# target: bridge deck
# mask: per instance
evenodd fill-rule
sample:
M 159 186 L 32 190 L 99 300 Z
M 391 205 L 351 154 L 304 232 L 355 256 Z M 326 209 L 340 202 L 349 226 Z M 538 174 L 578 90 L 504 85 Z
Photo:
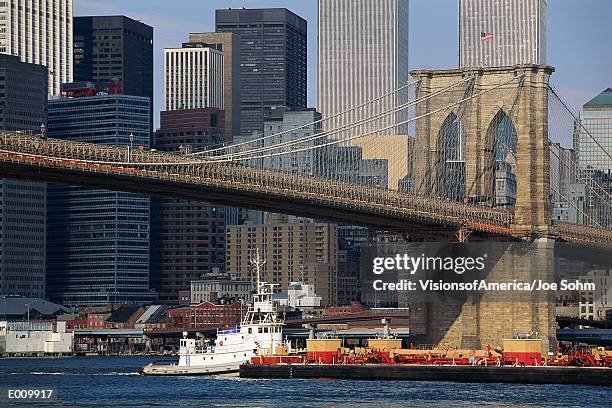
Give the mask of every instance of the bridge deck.
M 479 234 L 512 238 L 525 238 L 513 231 L 513 214 L 481 205 L 459 203 L 434 197 L 428 197 L 327 179 L 317 176 L 250 167 L 229 162 L 213 163 L 190 156 L 169 153 L 135 150 L 119 147 L 54 139 L 44 139 L 15 132 L 1 132 L 0 137 L 0 175 L 5 176 L 105 188 L 157 195 L 192 199 L 216 204 L 237 206 L 275 212 L 280 212 L 389 230 L 426 229 L 454 231 L 463 226 Z M 612 232 L 590 227 L 556 224 L 553 233 L 563 240 L 579 244 L 612 247 Z

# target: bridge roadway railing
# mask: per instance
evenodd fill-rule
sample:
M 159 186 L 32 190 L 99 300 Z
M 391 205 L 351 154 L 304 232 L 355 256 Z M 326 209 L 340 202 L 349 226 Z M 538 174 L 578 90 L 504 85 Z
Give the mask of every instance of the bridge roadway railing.
M 590 226 L 559 222 L 555 222 L 553 225 L 553 231 L 561 240 L 581 245 L 608 249 L 612 248 L 612 231 L 603 228 Z
M 46 139 L 14 132 L 1 132 L 0 137 L 0 149 L 2 160 L 40 167 L 75 169 L 85 172 L 108 173 L 184 183 L 190 183 L 238 192 L 247 192 L 303 201 L 330 207 L 412 221 L 423 224 L 453 227 L 466 226 L 472 230 L 510 236 L 513 217 L 511 213 L 471 204 L 465 204 L 434 197 L 426 197 L 373 187 L 348 183 L 300 173 L 294 173 L 251 167 L 230 162 L 212 163 L 188 155 L 133 149 L 128 153 L 128 148 L 54 139 Z

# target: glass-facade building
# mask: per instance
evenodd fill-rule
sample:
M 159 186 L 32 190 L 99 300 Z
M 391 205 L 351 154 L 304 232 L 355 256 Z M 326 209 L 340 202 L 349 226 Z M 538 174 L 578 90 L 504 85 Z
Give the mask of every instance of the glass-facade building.
M 46 233 L 46 184 L 40 182 L 7 178 L 0 178 L 0 294 L 15 295 L 40 298 L 45 297 Z M 41 124 L 46 122 L 47 110 L 48 76 L 47 67 L 21 62 L 19 57 L 0 54 L 0 130 L 17 130 L 38 133 Z
M 596 183 L 612 194 L 612 160 L 609 155 L 612 150 L 612 88 L 608 88 L 584 104 L 574 135 L 574 149 L 577 156 L 579 167 L 592 176 Z M 610 210 L 611 203 L 601 202 L 601 195 L 591 194 L 584 200 L 588 200 L 587 204 L 590 217 L 604 227 L 612 227 L 612 214 Z
M 99 305 L 125 303 L 150 303 L 157 299 L 149 284 L 150 198 L 131 193 L 62 185 L 48 185 L 48 297 L 58 303 L 68 305 Z M 103 95 L 90 97 L 49 100 L 48 136 L 54 138 L 119 146 L 149 147 L 150 107 L 149 98 L 123 95 Z
M 254 130 L 263 133 L 263 121 L 270 113 L 272 107 L 306 107 L 307 61 L 307 21 L 284 8 L 270 8 L 268 9 L 230 9 L 216 10 L 216 32 L 231 32 L 240 35 L 240 44 L 241 132 L 241 136 L 252 136 Z
M 125 16 L 80 16 L 74 18 L 74 81 L 91 81 L 95 83 L 98 90 L 122 94 L 148 97 L 153 109 L 153 27 Z M 153 128 L 151 112 L 151 132 Z

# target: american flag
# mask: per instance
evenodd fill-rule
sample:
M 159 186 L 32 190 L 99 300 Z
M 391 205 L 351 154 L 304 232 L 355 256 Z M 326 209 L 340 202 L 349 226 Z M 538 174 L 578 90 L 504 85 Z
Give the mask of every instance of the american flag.
M 486 32 L 481 32 L 480 35 L 480 40 L 483 41 L 489 41 L 493 40 L 494 37 L 492 33 Z

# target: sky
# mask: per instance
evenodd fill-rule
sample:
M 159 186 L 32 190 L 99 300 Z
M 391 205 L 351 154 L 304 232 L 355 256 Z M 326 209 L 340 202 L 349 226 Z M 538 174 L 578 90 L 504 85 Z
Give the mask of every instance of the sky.
M 215 27 L 215 9 L 244 7 L 251 8 L 286 7 L 308 21 L 308 107 L 316 107 L 317 95 L 317 0 L 311 0 L 121 0 L 74 0 L 74 15 L 125 15 L 154 27 L 154 75 L 155 109 L 158 113 L 163 104 L 163 48 L 178 47 L 187 40 L 188 32 L 213 32 Z M 590 99 L 605 89 L 612 86 L 612 48 L 608 25 L 612 23 L 612 0 L 548 0 L 547 64 L 556 68 L 551 80 L 552 85 L 575 113 Z M 456 68 L 458 64 L 458 0 L 410 0 L 409 39 L 409 68 Z M 159 114 L 155 113 L 155 127 L 159 126 Z

